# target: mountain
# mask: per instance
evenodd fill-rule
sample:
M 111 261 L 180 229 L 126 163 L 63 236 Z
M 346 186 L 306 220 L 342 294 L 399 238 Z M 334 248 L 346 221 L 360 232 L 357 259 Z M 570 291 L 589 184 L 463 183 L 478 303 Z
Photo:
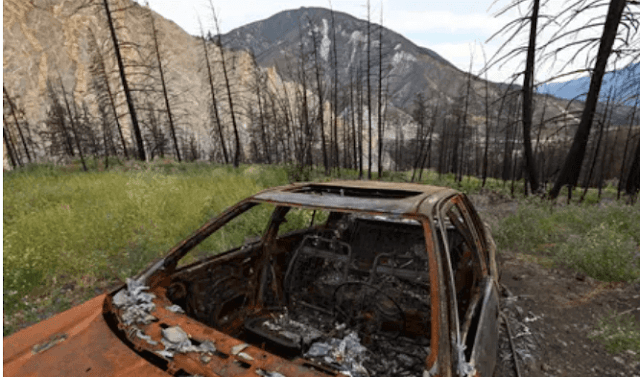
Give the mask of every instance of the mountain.
M 75 0 L 3 0 L 3 83 L 11 99 L 21 112 L 22 123 L 28 122 L 28 138 L 33 140 L 34 150 L 39 157 L 49 156 L 48 145 L 38 138 L 46 129 L 46 124 L 52 104 L 48 87 L 52 87 L 60 96 L 62 83 L 68 96 L 76 101 L 70 108 L 83 109 L 83 104 L 87 104 L 94 131 L 100 133 L 101 125 L 95 91 L 92 86 L 92 62 L 98 50 L 103 55 L 111 89 L 115 94 L 118 115 L 126 142 L 133 145 L 128 109 L 121 86 L 102 1 L 94 2 Z M 131 0 L 109 0 L 119 39 L 128 48 L 121 48 L 131 86 L 135 89 L 133 95 L 145 140 L 149 149 L 156 147 L 149 140 L 154 119 L 158 119 L 165 128 L 164 100 L 159 96 L 158 72 L 150 32 L 150 14 L 155 19 L 167 85 L 171 95 L 172 109 L 178 128 L 178 138 L 203 157 L 209 157 L 220 152 L 214 135 L 210 109 L 211 93 L 205 66 L 202 39 L 188 34 L 177 25 Z M 249 137 L 246 129 L 248 108 L 254 106 L 255 98 L 252 93 L 256 66 L 250 55 L 244 52 L 228 50 L 224 55 L 228 63 L 230 84 L 236 93 L 234 106 L 238 119 L 241 137 Z M 217 92 L 220 117 L 226 132 L 230 132 L 231 125 L 220 58 L 220 48 L 212 43 L 207 43 L 214 83 Z M 272 70 L 260 70 L 270 81 L 285 85 Z M 5 105 L 5 112 L 10 122 L 9 132 L 15 139 L 19 136 Z M 149 107 L 155 108 L 156 114 L 150 113 Z
M 626 86 L 634 79 L 637 83 L 640 76 L 640 63 L 631 64 L 622 69 L 614 71 L 607 72 L 604 76 L 599 98 L 601 102 L 606 101 L 609 93 L 613 93 L 617 90 L 619 96 L 630 88 Z M 590 82 L 590 77 L 583 77 L 563 82 L 542 84 L 538 89 L 538 93 L 543 94 L 549 94 L 561 98 L 570 100 L 575 99 L 583 101 L 586 100 L 586 94 L 589 88 Z M 630 101 L 626 105 L 634 105 Z
M 333 24 L 330 10 L 323 8 L 302 8 L 280 12 L 266 19 L 240 27 L 221 36 L 225 47 L 250 51 L 255 55 L 257 63 L 262 66 L 276 67 L 279 73 L 285 77 L 294 78 L 297 74 L 295 61 L 300 55 L 299 43 L 302 37 L 308 58 L 313 60 L 313 46 L 312 41 L 315 34 L 322 65 L 326 78 L 332 77 L 333 35 L 332 25 L 335 25 L 335 38 L 338 66 L 338 81 L 347 84 L 357 68 L 364 73 L 367 63 L 367 21 L 359 19 L 345 13 L 335 11 Z M 437 93 L 451 99 L 461 94 L 464 90 L 467 75 L 435 52 L 426 48 L 418 46 L 403 36 L 387 28 L 382 28 L 382 37 L 384 86 L 390 91 L 392 104 L 397 107 L 404 108 L 411 104 L 417 92 L 423 92 L 428 99 Z M 371 23 L 371 79 L 375 88 L 378 69 L 379 24 Z
M 311 79 L 314 75 L 313 58 L 313 40 L 315 36 L 325 82 L 332 81 L 334 24 L 339 85 L 343 88 L 348 87 L 356 72 L 366 72 L 367 60 L 366 39 L 368 22 L 345 13 L 333 11 L 333 20 L 330 9 L 302 7 L 298 9 L 283 11 L 263 20 L 239 27 L 221 36 L 225 47 L 251 52 L 260 66 L 275 68 L 280 75 L 291 80 L 299 80 L 300 40 L 307 60 L 305 70 Z M 432 106 L 439 104 L 463 106 L 462 98 L 466 96 L 469 73 L 462 71 L 432 50 L 417 45 L 398 33 L 382 27 L 382 54 L 383 88 L 388 91 L 388 97 L 392 107 L 410 114 L 414 106 L 414 101 L 418 93 L 422 93 L 428 104 Z M 469 121 L 475 126 L 481 125 L 485 120 L 484 99 L 485 93 L 493 103 L 508 90 L 517 91 L 520 86 L 488 82 L 471 74 L 469 111 L 473 116 Z M 561 118 L 564 113 L 568 123 L 574 124 L 578 121 L 573 115 L 583 105 L 570 103 L 563 99 L 548 97 L 545 101 L 540 95 L 535 102 L 534 121 L 546 112 L 546 118 Z M 371 22 L 371 86 L 376 91 L 379 62 L 380 25 Z M 500 111 L 496 105 L 492 116 L 497 116 Z M 543 103 L 547 103 L 547 110 L 542 111 Z M 361 76 L 363 83 L 367 79 Z

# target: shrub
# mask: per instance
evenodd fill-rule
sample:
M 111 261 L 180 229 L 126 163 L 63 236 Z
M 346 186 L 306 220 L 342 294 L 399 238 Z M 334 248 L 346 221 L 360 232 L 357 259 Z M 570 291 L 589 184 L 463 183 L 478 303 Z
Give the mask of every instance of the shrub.
M 501 220 L 493 233 L 499 249 L 506 248 L 526 252 L 542 252 L 551 257 L 554 262 L 583 272 L 597 279 L 607 281 L 632 281 L 640 278 L 640 220 L 640 212 L 637 207 L 615 204 L 605 206 L 597 205 L 571 205 L 563 207 L 554 207 L 537 199 L 521 200 L 517 213 Z
M 640 253 L 633 239 L 619 230 L 623 223 L 613 222 L 611 223 L 603 223 L 591 229 L 584 236 L 571 236 L 566 242 L 561 244 L 555 256 L 556 260 L 573 267 L 601 281 L 633 281 L 640 278 Z
M 635 352 L 637 358 L 640 358 L 640 326 L 633 315 L 629 313 L 611 313 L 599 320 L 594 331 L 590 334 L 590 338 L 598 340 L 604 344 L 607 351 L 611 353 L 619 353 L 628 350 Z

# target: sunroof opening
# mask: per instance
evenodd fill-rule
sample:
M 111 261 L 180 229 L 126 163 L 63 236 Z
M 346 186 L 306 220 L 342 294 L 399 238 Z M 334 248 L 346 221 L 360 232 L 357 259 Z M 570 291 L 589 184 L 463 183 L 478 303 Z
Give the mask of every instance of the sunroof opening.
M 370 188 L 358 188 L 338 186 L 320 185 L 308 185 L 293 190 L 290 192 L 297 193 L 302 193 L 316 195 L 330 195 L 347 197 L 368 198 L 403 199 L 424 194 L 419 191 Z

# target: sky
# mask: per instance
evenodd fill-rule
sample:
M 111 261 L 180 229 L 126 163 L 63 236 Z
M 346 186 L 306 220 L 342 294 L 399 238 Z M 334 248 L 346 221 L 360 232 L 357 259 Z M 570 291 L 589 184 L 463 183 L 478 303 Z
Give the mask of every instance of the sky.
M 483 49 L 486 59 L 490 59 L 507 38 L 502 36 L 486 41 L 507 23 L 522 14 L 528 9 L 512 10 L 496 18 L 495 14 L 509 4 L 512 0 L 451 0 L 447 1 L 403 0 L 373 0 L 371 4 L 372 21 L 379 24 L 381 8 L 383 15 L 383 24 L 418 45 L 433 50 L 462 70 L 468 71 L 473 57 L 472 72 L 479 74 L 484 66 Z M 264 19 L 284 10 L 315 6 L 329 8 L 330 0 L 215 0 L 213 3 L 219 18 L 222 34 L 246 24 Z M 208 0 L 148 0 L 151 8 L 161 15 L 175 22 L 190 34 L 199 35 L 198 15 L 206 29 L 212 29 L 211 12 Z M 498 65 L 486 72 L 491 81 L 509 82 L 513 73 L 523 70 L 525 56 L 521 55 L 502 66 Z M 555 63 L 538 64 L 536 76 L 536 82 L 545 81 L 558 74 L 562 65 L 575 55 L 568 51 L 563 55 L 557 55 Z M 366 19 L 366 0 L 333 0 L 331 4 L 334 10 L 345 12 L 357 18 Z M 565 1 L 549 0 L 543 12 L 554 14 L 560 11 Z M 582 68 L 585 59 L 570 65 L 561 72 Z M 526 44 L 528 30 L 519 38 L 510 42 Z M 584 20 L 589 18 L 594 14 L 584 14 Z M 597 35 L 601 29 L 593 31 L 591 35 Z M 574 76 L 561 78 L 562 82 Z

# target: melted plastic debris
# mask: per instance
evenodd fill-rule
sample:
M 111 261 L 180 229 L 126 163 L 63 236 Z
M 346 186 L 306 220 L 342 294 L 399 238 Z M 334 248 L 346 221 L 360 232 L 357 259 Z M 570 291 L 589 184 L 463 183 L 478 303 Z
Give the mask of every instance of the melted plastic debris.
M 258 375 L 265 377 L 286 377 L 282 374 L 277 372 L 270 371 L 266 371 L 258 368 L 255 372 Z
M 331 365 L 342 372 L 341 373 L 355 377 L 362 377 L 369 376 L 369 372 L 362 364 L 367 358 L 367 349 L 361 345 L 359 337 L 355 332 L 351 332 L 342 339 L 331 338 L 326 342 L 315 342 L 304 356 L 320 360 Z
M 176 304 L 169 306 L 167 306 L 164 308 L 174 313 L 179 313 L 184 314 L 185 312 L 183 308 Z
M 203 342 L 198 346 L 193 345 L 187 333 L 178 326 L 174 326 L 162 330 L 163 338 L 160 340 L 165 347 L 165 349 L 161 351 L 157 351 L 158 354 L 166 358 L 172 358 L 176 352 L 181 353 L 192 352 L 209 353 L 213 353 L 216 351 L 216 347 L 212 341 L 207 341 Z
M 121 318 L 125 325 L 129 325 L 138 323 L 149 324 L 157 319 L 149 313 L 155 309 L 153 299 L 157 296 L 143 291 L 149 288 L 136 280 L 127 278 L 126 282 L 127 288 L 119 291 L 113 298 L 113 305 L 123 311 Z

